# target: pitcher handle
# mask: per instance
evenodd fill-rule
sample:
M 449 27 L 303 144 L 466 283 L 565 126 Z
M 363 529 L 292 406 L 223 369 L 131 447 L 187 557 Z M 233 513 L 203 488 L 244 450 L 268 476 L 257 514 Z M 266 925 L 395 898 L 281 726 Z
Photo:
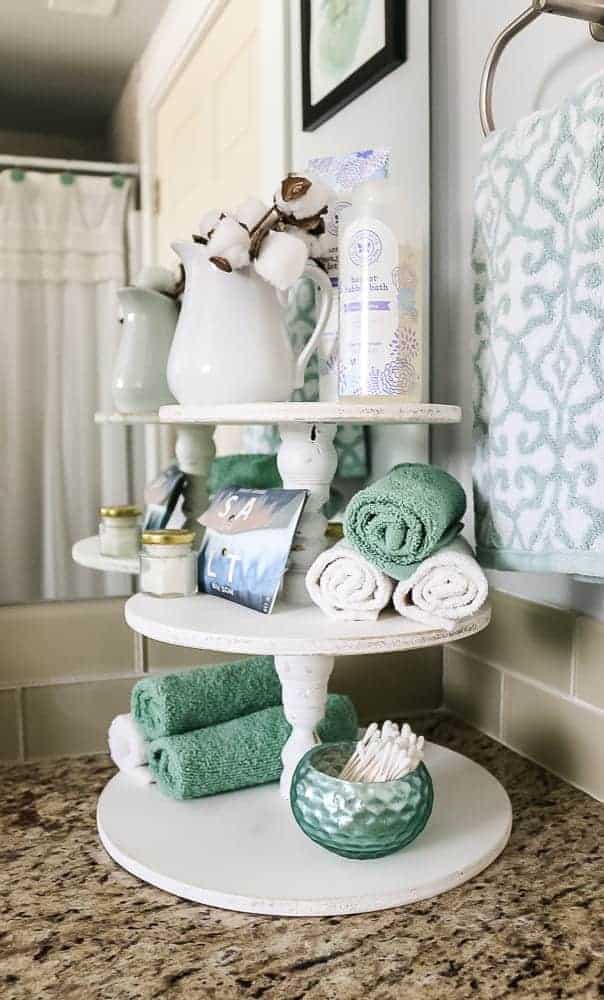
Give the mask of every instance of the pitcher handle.
M 319 313 L 313 332 L 304 348 L 296 359 L 294 371 L 294 389 L 302 388 L 304 384 L 304 375 L 306 366 L 317 345 L 318 341 L 326 326 L 332 303 L 333 291 L 330 279 L 323 269 L 314 263 L 309 261 L 304 270 L 303 276 L 311 278 L 319 287 L 321 292 Z

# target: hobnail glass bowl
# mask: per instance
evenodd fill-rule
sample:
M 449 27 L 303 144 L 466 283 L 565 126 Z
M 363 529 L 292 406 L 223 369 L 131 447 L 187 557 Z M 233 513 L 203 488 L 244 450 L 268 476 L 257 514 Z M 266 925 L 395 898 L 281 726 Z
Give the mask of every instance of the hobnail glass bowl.
M 404 778 L 382 782 L 357 782 L 343 781 L 337 777 L 356 746 L 353 742 L 319 744 L 306 753 L 297 766 L 292 781 L 290 795 L 291 807 L 296 821 L 305 834 L 317 844 L 341 856 L 358 860 L 379 858 L 395 852 L 411 843 L 423 830 L 431 814 L 433 803 L 433 785 L 428 771 L 423 764 Z

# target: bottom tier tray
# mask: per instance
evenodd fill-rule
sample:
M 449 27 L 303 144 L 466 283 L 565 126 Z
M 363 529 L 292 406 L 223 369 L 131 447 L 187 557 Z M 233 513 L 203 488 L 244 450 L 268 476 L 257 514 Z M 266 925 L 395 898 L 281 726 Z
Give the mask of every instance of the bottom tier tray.
M 434 781 L 435 800 L 433 813 L 425 832 L 407 848 L 387 858 L 361 862 L 341 858 L 315 845 L 298 829 L 275 784 L 188 802 L 177 802 L 166 797 L 154 786 L 139 787 L 121 773 L 112 778 L 99 798 L 97 817 L 100 838 L 109 855 L 122 867 L 144 881 L 185 899 L 231 910 L 271 915 L 306 916 L 350 914 L 386 909 L 435 896 L 467 881 L 488 866 L 505 847 L 511 830 L 512 814 L 508 795 L 496 779 L 479 765 L 446 748 L 428 743 L 425 760 Z
M 138 575 L 140 571 L 139 557 L 108 557 L 101 554 L 99 537 L 95 535 L 78 541 L 72 546 L 72 558 L 78 564 L 86 568 L 132 575 Z

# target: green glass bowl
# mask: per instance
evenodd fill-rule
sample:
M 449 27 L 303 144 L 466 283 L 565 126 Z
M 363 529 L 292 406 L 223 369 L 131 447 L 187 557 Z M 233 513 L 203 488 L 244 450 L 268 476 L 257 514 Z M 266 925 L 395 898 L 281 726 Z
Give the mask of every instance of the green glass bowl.
M 433 784 L 428 771 L 423 764 L 404 778 L 382 782 L 356 782 L 344 781 L 337 777 L 357 744 L 351 742 L 318 745 L 307 752 L 297 765 L 291 784 L 290 799 L 294 817 L 303 832 L 317 844 L 341 856 L 358 860 L 379 858 L 394 853 L 414 841 L 427 824 L 433 805 Z

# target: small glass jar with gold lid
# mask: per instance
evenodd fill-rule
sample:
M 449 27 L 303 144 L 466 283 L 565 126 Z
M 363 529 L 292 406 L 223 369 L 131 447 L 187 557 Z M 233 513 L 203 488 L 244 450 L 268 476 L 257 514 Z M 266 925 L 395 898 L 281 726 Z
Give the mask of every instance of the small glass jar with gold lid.
M 118 558 L 136 557 L 139 553 L 140 543 L 140 529 L 141 507 L 133 505 L 116 505 L 112 506 L 103 506 L 99 509 L 100 519 L 99 529 L 100 551 L 103 556 Z
M 188 596 L 197 593 L 197 553 L 191 549 L 195 538 L 195 532 L 184 529 L 162 529 L 142 532 L 142 549 L 140 571 L 140 587 L 143 592 L 157 596 L 165 597 Z

